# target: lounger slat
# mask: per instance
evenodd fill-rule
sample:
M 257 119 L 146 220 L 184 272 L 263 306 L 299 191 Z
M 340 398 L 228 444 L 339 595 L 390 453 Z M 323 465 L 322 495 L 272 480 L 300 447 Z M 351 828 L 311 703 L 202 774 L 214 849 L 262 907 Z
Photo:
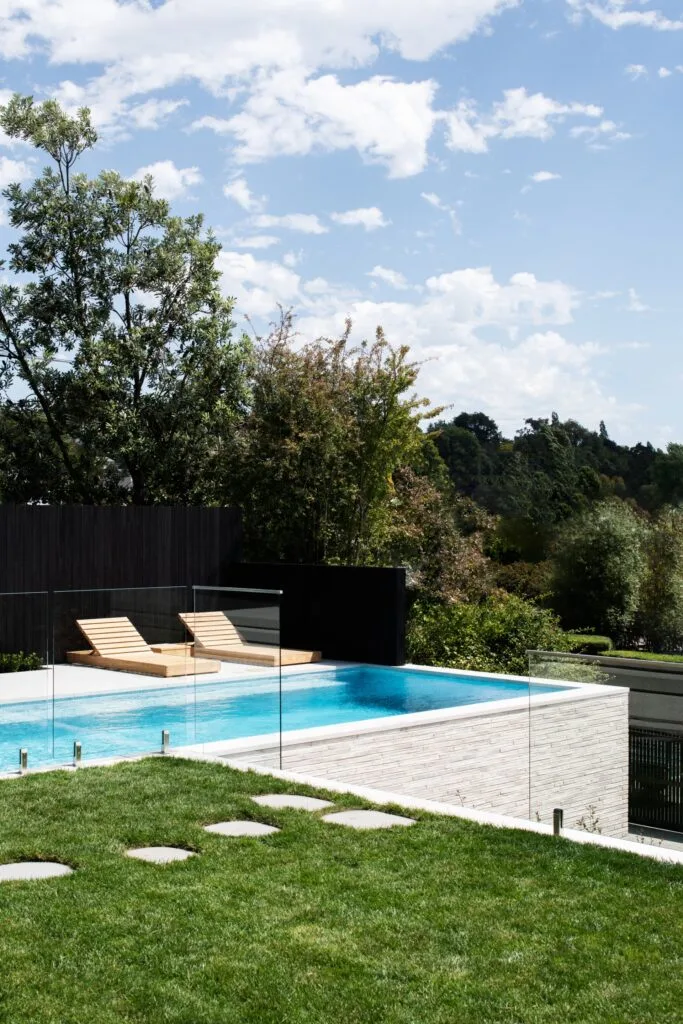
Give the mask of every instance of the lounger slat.
M 105 656 L 109 654 L 120 654 L 128 652 L 138 654 L 151 653 L 151 649 L 142 636 L 128 619 L 121 617 L 115 617 L 108 620 L 77 620 L 77 625 L 88 641 L 95 652 L 101 656 Z

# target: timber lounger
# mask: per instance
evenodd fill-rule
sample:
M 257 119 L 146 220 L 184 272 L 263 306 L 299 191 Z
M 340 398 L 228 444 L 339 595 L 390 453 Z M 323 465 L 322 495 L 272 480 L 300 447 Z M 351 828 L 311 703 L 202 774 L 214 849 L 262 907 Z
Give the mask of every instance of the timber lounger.
M 188 649 L 186 658 L 175 654 L 158 652 L 148 644 L 127 617 L 111 617 L 107 618 L 76 620 L 76 624 L 86 638 L 92 649 L 88 651 L 67 651 L 67 659 L 70 663 L 112 670 L 164 677 L 172 677 L 216 672 L 220 668 L 215 661 L 191 657 Z
M 295 650 L 254 644 L 247 642 L 229 617 L 223 611 L 206 611 L 208 612 L 180 613 L 179 617 L 195 640 L 194 653 L 196 657 L 202 655 L 228 661 L 242 661 L 266 666 L 307 664 L 321 660 L 321 653 L 317 651 Z

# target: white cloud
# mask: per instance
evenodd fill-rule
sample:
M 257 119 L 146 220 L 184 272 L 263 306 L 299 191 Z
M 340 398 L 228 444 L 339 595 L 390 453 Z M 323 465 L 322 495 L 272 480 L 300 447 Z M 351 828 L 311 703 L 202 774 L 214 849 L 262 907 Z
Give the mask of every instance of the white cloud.
M 251 0 L 249 5 L 211 0 L 176 0 L 169 4 L 126 3 L 108 0 L 87 3 L 81 0 L 5 0 L 0 17 L 0 55 L 18 59 L 45 48 L 53 64 L 98 62 L 154 68 L 169 78 L 194 77 L 215 88 L 229 77 L 248 77 L 257 67 L 326 66 L 355 66 L 370 63 L 382 47 L 409 60 L 425 60 L 442 49 L 488 27 L 492 18 L 515 3 L 505 0 L 429 0 L 428 6 L 391 0 L 377 0 L 372 4 L 351 0 L 338 0 L 333 4 L 295 0 Z
M 90 105 L 95 123 L 113 136 L 127 136 L 131 129 L 154 128 L 188 101 L 158 98 L 163 89 L 192 81 L 239 109 L 225 116 L 216 113 L 195 119 L 194 125 L 230 135 L 237 142 L 232 156 L 244 164 L 279 156 L 354 149 L 364 161 L 386 168 L 390 177 L 401 178 L 420 173 L 427 164 L 429 142 L 437 122 L 445 120 L 450 148 L 483 153 L 492 137 L 550 137 L 556 122 L 573 115 L 599 116 L 592 104 L 562 103 L 520 88 L 509 90 L 486 118 L 479 115 L 471 101 L 463 101 L 453 112 L 434 109 L 437 86 L 433 80 L 403 81 L 379 74 L 347 84 L 340 79 L 340 70 L 369 68 L 382 55 L 395 53 L 404 60 L 423 61 L 479 31 L 489 31 L 494 18 L 520 0 L 427 0 L 426 6 L 413 0 L 319 0 L 254 0 L 248 5 L 207 0 L 170 0 L 166 2 L 109 0 L 5 0 L 0 10 L 0 54 L 11 60 L 45 54 L 50 67 L 100 65 L 102 72 L 82 85 L 66 78 L 49 91 L 67 106 Z
M 447 131 L 447 144 L 451 149 L 475 153 L 486 153 L 490 139 L 527 137 L 546 140 L 554 134 L 556 123 L 560 123 L 568 116 L 585 116 L 595 118 L 602 116 L 602 108 L 593 104 L 563 103 L 550 98 L 541 93 L 529 94 L 525 88 L 504 90 L 504 98 L 493 105 L 492 111 L 487 115 L 481 115 L 473 100 L 462 100 L 456 108 L 443 114 Z
M 299 68 L 258 77 L 241 111 L 228 120 L 205 116 L 193 124 L 195 128 L 205 127 L 234 136 L 237 142 L 235 157 L 241 163 L 257 162 L 279 155 L 305 155 L 315 151 L 330 152 L 336 150 L 355 149 L 366 162 L 381 164 L 388 169 L 390 177 L 407 177 L 423 170 L 427 162 L 427 147 L 437 116 L 432 106 L 437 86 L 431 81 L 405 83 L 379 75 L 353 85 L 342 85 L 334 74 L 308 78 Z
M 527 272 L 513 274 L 507 282 L 498 282 L 489 268 L 464 268 L 427 278 L 416 301 L 400 300 L 375 301 L 317 277 L 303 283 L 296 273 L 279 263 L 255 260 L 251 255 L 221 253 L 225 292 L 236 295 L 239 309 L 267 319 L 277 312 L 277 304 L 294 307 L 299 316 L 297 327 L 303 337 L 337 336 L 347 315 L 352 319 L 354 339 L 373 337 L 377 325 L 382 324 L 390 340 L 411 345 L 412 356 L 423 363 L 417 387 L 433 401 L 483 409 L 496 418 L 505 429 L 516 429 L 529 414 L 549 415 L 550 410 L 595 422 L 608 416 L 611 423 L 627 425 L 630 412 L 601 390 L 595 364 L 602 351 L 594 343 L 570 341 L 561 334 L 561 326 L 571 322 L 580 297 L 574 288 L 561 281 L 542 281 Z M 375 267 L 370 276 L 386 281 L 386 268 Z
M 672 74 L 671 70 L 663 66 L 658 69 L 658 78 L 666 78 L 671 76 Z
M 328 232 L 328 228 L 322 224 L 316 215 L 295 213 L 293 214 L 279 215 L 260 214 L 252 218 L 253 225 L 258 228 L 281 228 L 307 234 L 320 235 Z
M 368 272 L 368 276 L 384 282 L 397 290 L 404 290 L 408 288 L 408 284 L 404 275 L 397 271 L 386 268 L 380 265 L 376 265 L 372 270 Z
M 346 226 L 360 226 L 364 227 L 366 231 L 371 231 L 381 228 L 387 227 L 391 222 L 385 218 L 381 210 L 377 207 L 371 207 L 367 208 L 360 208 L 343 212 L 335 212 L 331 213 L 330 217 L 335 223 Z
M 236 248 L 255 249 L 263 249 L 271 247 L 279 243 L 280 239 L 276 236 L 268 235 L 254 235 L 243 237 L 230 237 L 230 244 Z
M 619 420 L 620 406 L 600 390 L 594 364 L 601 351 L 595 344 L 570 342 L 556 328 L 570 321 L 579 296 L 571 287 L 561 282 L 543 282 L 527 272 L 513 275 L 507 283 L 498 283 L 489 268 L 470 268 L 428 278 L 419 301 L 379 301 L 341 296 L 321 297 L 302 306 L 298 328 L 304 337 L 333 336 L 342 329 L 346 314 L 353 320 L 353 338 L 373 337 L 376 326 L 381 323 L 389 339 L 410 345 L 412 357 L 423 363 L 417 389 L 435 402 L 484 409 L 506 429 L 516 429 L 530 411 L 547 416 L 555 408 L 560 414 L 598 422 L 608 411 L 611 423 Z M 485 327 L 486 338 L 478 332 Z
M 371 4 L 357 0 L 251 0 L 250 4 L 197 0 L 95 0 L 5 0 L 0 6 L 0 56 L 8 60 L 28 60 L 38 53 L 52 67 L 100 67 L 99 73 L 82 85 L 66 78 L 49 91 L 65 104 L 91 106 L 96 125 L 114 136 L 127 136 L 131 128 L 154 127 L 186 101 L 156 99 L 163 89 L 194 81 L 217 98 L 245 102 L 240 115 L 200 119 L 203 126 L 227 127 L 237 138 L 240 158 L 245 162 L 277 153 L 356 148 L 365 160 L 386 166 L 396 178 L 418 172 L 426 162 L 426 142 L 433 128 L 433 82 L 397 82 L 380 76 L 343 86 L 337 77 L 340 70 L 369 68 L 383 54 L 421 62 L 480 31 L 488 31 L 495 17 L 521 0 L 428 0 L 427 9 L 413 0 L 376 0 Z
M 237 308 L 243 313 L 256 317 L 267 317 L 277 310 L 278 304 L 288 307 L 300 297 L 300 277 L 289 268 L 277 262 L 257 259 L 249 253 L 241 253 L 230 251 L 222 251 L 218 257 L 218 266 L 222 276 L 222 287 L 225 294 L 237 297 Z
M 448 214 L 456 234 L 461 234 L 461 226 L 457 211 L 454 207 L 447 204 L 435 193 L 431 192 L 429 193 L 421 192 L 421 197 L 432 206 Z
M 536 183 L 540 183 L 560 179 L 561 175 L 557 173 L 546 171 L 538 171 L 530 176 L 532 181 Z
M 5 156 L 0 156 L 0 189 L 4 189 L 9 185 L 15 182 L 22 182 L 32 177 L 33 172 L 30 165 L 24 161 L 11 159 Z
M 287 267 L 292 268 L 296 266 L 301 262 L 302 256 L 302 251 L 297 252 L 289 251 L 283 255 L 282 260 L 283 264 Z
M 648 311 L 652 308 L 642 302 L 637 292 L 634 288 L 628 288 L 628 296 L 629 300 L 626 308 L 628 312 L 640 313 Z
M 185 100 L 170 101 L 172 100 L 151 99 L 133 106 L 128 109 L 127 115 L 137 129 L 157 129 L 177 110 L 187 105 L 189 101 Z
M 625 68 L 625 72 L 632 80 L 636 80 L 642 77 L 647 77 L 648 71 L 645 65 L 639 64 L 630 64 Z
M 184 196 L 192 186 L 200 183 L 203 179 L 197 167 L 178 168 L 172 160 L 163 160 L 140 168 L 132 175 L 132 179 L 141 181 L 148 175 L 152 175 L 154 182 L 154 192 L 157 197 L 172 200 Z
M 603 120 L 596 124 L 575 126 L 570 129 L 570 137 L 583 140 L 591 149 L 605 149 L 610 144 L 627 140 L 631 138 L 631 134 L 620 129 L 614 121 L 608 120 Z
M 579 17 L 584 13 L 594 18 L 606 26 L 614 30 L 630 27 L 639 27 L 648 28 L 658 31 L 680 31 L 683 27 L 683 20 L 669 18 L 660 11 L 652 10 L 633 9 L 632 0 L 606 0 L 602 3 L 591 2 L 591 0 L 568 0 L 569 5 Z
M 246 211 L 255 213 L 260 212 L 264 209 L 266 202 L 266 197 L 259 197 L 254 195 L 250 190 L 246 181 L 243 177 L 237 177 L 223 187 L 223 193 L 226 197 L 233 200 Z

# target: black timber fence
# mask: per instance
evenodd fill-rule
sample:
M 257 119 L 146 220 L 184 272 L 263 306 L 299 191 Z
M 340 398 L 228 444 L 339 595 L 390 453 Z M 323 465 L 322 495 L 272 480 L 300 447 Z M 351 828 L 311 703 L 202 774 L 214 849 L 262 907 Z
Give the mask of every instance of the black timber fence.
M 392 665 L 405 663 L 406 575 L 404 568 L 377 568 L 274 563 L 245 563 L 241 561 L 241 514 L 236 509 L 175 506 L 26 506 L 0 505 L 0 652 L 35 651 L 61 662 L 65 651 L 85 644 L 74 624 L 74 619 L 127 614 L 143 634 L 158 642 L 184 639 L 177 612 L 192 610 L 192 586 L 228 586 L 282 591 L 280 634 L 281 646 L 321 650 L 325 658 Z
M 181 640 L 184 634 L 176 615 L 168 615 L 171 588 L 186 588 L 190 596 L 192 584 L 218 585 L 225 567 L 241 557 L 241 514 L 235 509 L 186 506 L 44 506 L 0 505 L 0 652 L 36 651 L 60 662 L 66 649 L 84 645 L 73 619 L 129 613 L 140 628 L 146 620 L 165 624 L 156 640 Z M 61 592 L 70 592 L 74 595 L 70 600 Z

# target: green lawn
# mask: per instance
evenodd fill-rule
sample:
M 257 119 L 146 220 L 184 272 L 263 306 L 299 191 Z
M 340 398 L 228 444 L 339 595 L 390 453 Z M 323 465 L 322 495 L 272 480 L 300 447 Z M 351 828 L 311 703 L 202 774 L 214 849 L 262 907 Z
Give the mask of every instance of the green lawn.
M 400 1024 L 563 1024 L 677 1022 L 683 1020 L 683 869 L 527 833 L 486 828 L 458 820 L 425 815 L 412 827 L 365 834 L 324 823 L 308 812 L 260 809 L 248 795 L 271 791 L 312 791 L 214 765 L 159 758 L 112 768 L 48 773 L 0 783 L 0 862 L 37 857 L 62 860 L 78 870 L 69 878 L 0 885 L 0 1021 L 4 1024 L 206 1024 L 320 1024 Z M 247 816 L 283 827 L 282 833 L 261 840 L 229 839 L 204 833 L 202 823 Z M 188 846 L 202 855 L 162 868 L 123 857 L 126 847 L 159 844 Z M 331 797 L 339 807 L 366 806 L 352 797 Z
M 609 657 L 629 658 L 640 660 L 669 662 L 672 663 L 683 663 L 683 655 L 679 655 L 659 654 L 641 651 L 615 650 L 604 651 L 604 656 Z

